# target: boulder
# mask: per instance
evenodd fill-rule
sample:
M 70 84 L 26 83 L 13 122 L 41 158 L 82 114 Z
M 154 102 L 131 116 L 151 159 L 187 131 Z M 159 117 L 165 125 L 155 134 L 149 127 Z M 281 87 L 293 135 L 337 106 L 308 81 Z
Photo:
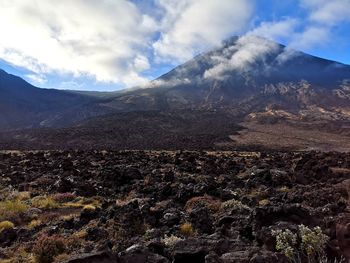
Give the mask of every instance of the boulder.
M 0 233 L 0 247 L 7 247 L 12 245 L 13 243 L 17 238 L 17 233 L 16 229 L 12 228 L 7 228 L 9 229 L 3 229 Z

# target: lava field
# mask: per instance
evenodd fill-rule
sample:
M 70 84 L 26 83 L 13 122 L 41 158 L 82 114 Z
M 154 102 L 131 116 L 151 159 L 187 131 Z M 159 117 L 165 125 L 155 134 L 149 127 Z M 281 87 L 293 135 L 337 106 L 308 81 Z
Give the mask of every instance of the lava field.
M 188 151 L 40 151 L 31 152 L 9 151 L 0 153 L 0 262 L 67 262 L 72 263 L 147 262 L 151 263 L 182 262 L 226 263 L 231 262 L 292 262 L 335 262 L 342 259 L 346 262 L 350 257 L 350 213 L 348 204 L 350 185 L 350 153 L 290 152 L 222 152 Z M 296 240 L 288 244 L 290 248 L 281 248 L 278 240 L 284 232 L 294 235 Z M 307 235 L 298 233 L 303 229 L 309 231 Z M 307 241 L 304 236 L 316 238 Z

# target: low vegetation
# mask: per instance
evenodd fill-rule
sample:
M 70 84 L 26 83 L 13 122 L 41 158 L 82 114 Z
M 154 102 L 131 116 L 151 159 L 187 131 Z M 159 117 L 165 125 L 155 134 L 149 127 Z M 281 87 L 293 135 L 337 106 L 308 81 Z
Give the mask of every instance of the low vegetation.
M 288 229 L 272 231 L 272 235 L 276 237 L 276 249 L 281 252 L 292 262 L 300 263 L 305 261 L 302 259 L 306 258 L 308 262 L 312 263 L 317 263 L 321 261 L 325 257 L 325 253 L 324 249 L 329 239 L 329 237 L 323 233 L 320 227 L 310 228 L 303 225 L 299 225 L 297 234 Z
M 20 218 L 28 209 L 29 208 L 28 205 L 19 200 L 15 199 L 16 200 L 12 200 L 0 201 L 0 220 L 20 220 Z
M 211 210 L 212 212 L 216 212 L 220 210 L 221 205 L 221 201 L 208 195 L 203 195 L 205 196 L 195 197 L 194 197 L 187 201 L 185 207 L 186 211 L 191 211 L 197 207 L 202 206 L 204 206 Z
M 226 209 L 244 210 L 250 210 L 250 207 L 244 204 L 241 201 L 233 199 L 231 200 L 229 200 L 222 203 L 221 208 L 225 210 Z
M 174 235 L 169 235 L 171 236 L 166 236 L 160 240 L 168 247 L 172 247 L 175 246 L 178 242 L 182 241 L 185 239 L 176 236 Z
M 182 224 L 180 227 L 180 233 L 185 236 L 192 236 L 196 233 L 195 232 L 191 223 L 185 222 L 187 223 Z
M 52 263 L 55 257 L 65 252 L 66 248 L 65 240 L 61 237 L 56 235 L 55 236 L 51 236 L 43 235 L 37 241 L 33 248 L 33 252 L 36 263 Z
M 34 198 L 31 201 L 32 206 L 37 208 L 44 209 L 55 209 L 59 207 L 60 206 L 52 197 L 46 196 L 38 196 Z
M 4 230 L 9 229 L 13 229 L 15 226 L 12 222 L 8 221 L 4 221 L 0 222 L 0 232 L 2 232 Z
M 349 218 L 347 174 L 343 170 L 350 169 L 350 154 L 324 153 L 263 153 L 259 156 L 227 152 L 161 152 L 133 151 L 100 153 L 95 151 L 87 152 L 66 152 L 24 153 L 15 157 L 0 153 L 0 263 L 60 263 L 80 257 L 89 262 L 85 257 L 107 249 L 116 258 L 113 262 L 129 262 L 125 257 L 134 255 L 158 259 L 162 262 L 204 262 L 205 257 L 212 258 L 219 262 L 226 262 L 229 257 L 234 262 L 332 263 L 343 254 L 349 232 L 347 221 L 342 217 Z M 270 176 L 270 170 L 276 168 L 293 174 L 290 180 Z M 335 173 L 328 166 L 341 165 L 343 173 Z M 20 180 L 22 174 L 26 175 L 26 183 Z M 315 222 L 322 227 L 313 229 Z M 325 234 L 330 233 L 330 241 Z

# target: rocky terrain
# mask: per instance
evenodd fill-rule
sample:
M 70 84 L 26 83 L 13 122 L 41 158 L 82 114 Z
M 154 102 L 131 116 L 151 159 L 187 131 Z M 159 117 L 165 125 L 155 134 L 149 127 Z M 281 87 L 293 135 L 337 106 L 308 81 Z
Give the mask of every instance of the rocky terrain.
M 31 152 L 9 151 L 0 153 L 0 262 L 66 262 L 73 263 L 86 262 L 90 263 L 139 262 L 204 262 L 208 263 L 249 262 L 340 262 L 350 260 L 349 220 L 350 153 L 292 152 L 222 152 L 188 151 L 96 151 L 43 151 Z

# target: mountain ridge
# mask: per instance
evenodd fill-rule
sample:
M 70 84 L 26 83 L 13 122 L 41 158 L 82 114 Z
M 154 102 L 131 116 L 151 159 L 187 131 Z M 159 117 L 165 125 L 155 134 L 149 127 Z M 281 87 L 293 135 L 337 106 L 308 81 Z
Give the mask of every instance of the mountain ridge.
M 70 100 L 60 107 L 31 115 L 38 119 L 34 125 L 16 126 L 17 129 L 52 128 L 43 132 L 39 130 L 9 133 L 25 142 L 27 137 L 34 141 L 38 141 L 38 137 L 47 138 L 48 144 L 42 145 L 43 149 L 53 141 L 53 145 L 60 145 L 54 137 L 63 137 L 72 148 L 87 145 L 112 145 L 123 148 L 138 148 L 167 147 L 175 148 L 180 145 L 171 143 L 171 138 L 181 141 L 186 141 L 201 148 L 223 145 L 231 147 L 232 136 L 244 127 L 255 127 L 260 129 L 272 124 L 283 124 L 287 130 L 293 130 L 292 126 L 299 126 L 306 130 L 315 130 L 314 127 L 324 127 L 324 132 L 333 133 L 349 134 L 343 123 L 350 121 L 350 66 L 287 49 L 282 45 L 262 38 L 249 36 L 245 38 L 234 38 L 226 42 L 222 47 L 198 56 L 161 76 L 142 89 L 127 90 L 112 95 L 104 94 L 99 96 L 89 93 L 52 90 L 43 92 L 58 93 L 60 99 L 70 95 Z M 223 128 L 225 121 L 232 130 L 224 128 L 225 135 L 218 131 L 216 140 L 212 130 L 215 126 Z M 101 137 L 108 136 L 113 133 L 117 139 L 130 142 L 122 145 L 111 138 L 103 141 Z M 152 134 L 159 134 L 160 142 L 155 143 Z M 87 134 L 86 142 L 78 137 L 82 134 Z M 199 136 L 204 136 L 202 142 L 198 142 Z M 206 128 L 196 119 L 201 119 Z M 317 136 L 317 133 L 305 136 Z M 328 126 L 337 127 L 329 130 Z

